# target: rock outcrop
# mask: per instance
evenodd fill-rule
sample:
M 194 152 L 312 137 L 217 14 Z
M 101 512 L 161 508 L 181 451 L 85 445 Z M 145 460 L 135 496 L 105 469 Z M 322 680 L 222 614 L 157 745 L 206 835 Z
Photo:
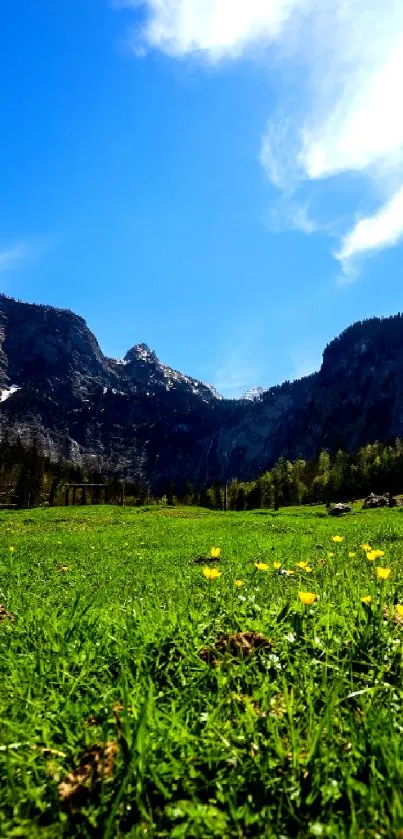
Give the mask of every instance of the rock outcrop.
M 335 517 L 339 517 L 347 514 L 352 512 L 352 508 L 350 505 L 342 503 L 338 503 L 328 508 L 328 515 Z
M 364 501 L 362 509 L 374 509 L 384 507 L 391 507 L 396 506 L 396 500 L 387 493 L 381 495 L 377 495 L 373 493 L 371 493 Z

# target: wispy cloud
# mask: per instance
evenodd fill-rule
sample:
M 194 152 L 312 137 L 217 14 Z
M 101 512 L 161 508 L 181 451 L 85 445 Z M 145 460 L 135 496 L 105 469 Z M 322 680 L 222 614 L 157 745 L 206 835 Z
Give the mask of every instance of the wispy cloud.
M 143 6 L 143 21 L 136 33 L 137 45 L 160 49 L 174 58 L 200 53 L 210 63 L 252 54 L 259 45 L 276 52 L 276 60 L 288 68 L 281 110 L 270 115 L 270 125 L 262 141 L 260 157 L 271 183 L 289 199 L 292 195 L 296 226 L 309 234 L 322 225 L 306 215 L 303 200 L 298 214 L 295 210 L 301 188 L 305 191 L 316 181 L 330 186 L 335 177 L 351 172 L 360 175 L 366 194 L 369 186 L 379 201 L 379 211 L 373 216 L 366 209 L 358 189 L 356 206 L 351 206 L 351 216 L 336 254 L 344 271 L 352 275 L 356 256 L 394 245 L 402 235 L 401 208 L 403 184 L 403 110 L 401 106 L 401 81 L 403 77 L 403 0 L 247 0 L 143 0 L 120 0 L 124 6 Z
M 53 247 L 54 241 L 49 237 L 36 237 L 18 241 L 15 243 L 2 246 L 0 241 L 0 273 L 3 273 L 18 269 L 22 269 L 28 264 L 39 259 Z
M 308 205 L 291 200 L 286 199 L 276 203 L 269 213 L 268 224 L 269 229 L 274 232 L 281 232 L 287 230 L 296 230 L 309 235 L 320 231 L 331 233 L 330 227 L 324 223 L 322 223 L 312 217 Z
M 354 257 L 372 251 L 396 244 L 403 236 L 403 185 L 397 192 L 375 215 L 360 219 L 349 233 L 342 240 L 340 249 L 335 256 L 343 263 L 347 263 Z
M 28 246 L 25 242 L 20 242 L 10 247 L 0 249 L 0 272 L 6 272 L 22 265 L 29 258 L 30 250 Z

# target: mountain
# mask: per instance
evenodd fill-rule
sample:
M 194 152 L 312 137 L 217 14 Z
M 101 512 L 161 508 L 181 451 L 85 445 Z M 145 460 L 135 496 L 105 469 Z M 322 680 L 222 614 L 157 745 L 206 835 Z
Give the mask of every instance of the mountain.
M 261 386 L 255 386 L 250 388 L 245 392 L 241 398 L 242 400 L 251 401 L 259 401 L 262 397 L 265 391 Z
M 249 479 L 268 468 L 279 457 L 313 457 L 320 448 L 342 445 L 351 450 L 368 442 L 403 435 L 403 315 L 355 323 L 326 347 L 319 373 L 263 391 L 257 388 L 239 400 L 224 400 L 214 388 L 162 364 L 146 344 L 137 344 L 119 361 L 105 357 L 83 319 L 70 311 L 23 303 L 0 294 L 0 432 L 28 443 L 35 439 L 40 447 L 53 458 L 61 457 L 95 469 L 100 468 L 143 480 L 159 492 L 172 483 L 202 485 L 233 477 Z

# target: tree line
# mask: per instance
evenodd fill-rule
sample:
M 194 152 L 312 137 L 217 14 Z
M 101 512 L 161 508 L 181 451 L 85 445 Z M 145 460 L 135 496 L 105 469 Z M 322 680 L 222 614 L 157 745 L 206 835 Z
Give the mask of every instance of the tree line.
M 122 476 L 89 469 L 60 460 L 54 461 L 42 454 L 37 444 L 25 446 L 18 440 L 11 443 L 4 437 L 0 444 L 0 506 L 23 508 L 42 505 L 59 506 L 69 502 L 94 504 L 103 503 L 140 505 L 153 503 L 194 505 L 215 509 L 242 510 L 280 507 L 305 504 L 329 504 L 333 502 L 348 501 L 367 496 L 370 492 L 395 494 L 403 492 L 403 440 L 399 438 L 387 443 L 376 442 L 364 446 L 355 453 L 350 453 L 341 448 L 330 451 L 322 450 L 314 460 L 297 459 L 293 462 L 281 456 L 272 468 L 250 482 L 235 480 L 225 483 L 217 481 L 210 487 L 195 488 L 189 480 L 167 484 L 165 491 L 157 496 L 151 492 L 150 487 L 138 481 L 122 480 Z M 67 498 L 66 487 L 73 484 L 80 485 L 74 493 Z
M 149 488 L 136 481 L 122 481 L 121 476 L 103 472 L 98 469 L 93 470 L 61 460 L 54 461 L 42 454 L 38 445 L 35 441 L 30 446 L 24 446 L 20 439 L 10 443 L 6 437 L 0 443 L 0 508 L 26 508 L 40 506 L 62 506 L 67 502 L 79 504 L 84 503 L 95 504 L 104 503 L 119 504 L 123 500 L 128 503 L 141 505 L 147 503 L 150 498 Z M 68 486 L 80 485 L 76 490 L 72 488 L 66 493 Z
M 331 451 L 322 450 L 314 460 L 297 459 L 293 462 L 281 456 L 274 466 L 256 479 L 249 482 L 231 481 L 226 488 L 218 484 L 208 490 L 207 494 L 208 506 L 215 509 L 225 507 L 225 498 L 227 509 L 238 510 L 265 508 L 279 509 L 280 507 L 306 504 L 325 504 L 329 506 L 332 502 L 350 501 L 366 497 L 370 492 L 399 494 L 403 492 L 403 440 L 397 437 L 394 441 L 386 443 L 375 442 L 364 446 L 355 453 L 350 453 L 341 448 Z

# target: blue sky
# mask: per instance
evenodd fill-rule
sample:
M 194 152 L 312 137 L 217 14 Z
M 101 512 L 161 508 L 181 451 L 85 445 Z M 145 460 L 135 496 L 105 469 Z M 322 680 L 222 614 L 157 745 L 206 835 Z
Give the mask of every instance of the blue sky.
M 403 4 L 394 0 L 248 0 L 125 0 L 2 0 L 0 23 L 0 85 L 2 129 L 0 135 L 0 287 L 3 292 L 21 299 L 70 308 L 85 317 L 107 355 L 120 358 L 135 343 L 146 341 L 165 363 L 217 386 L 226 396 L 239 395 L 252 385 L 267 386 L 317 370 L 324 345 L 353 321 L 374 315 L 388 315 L 403 309 L 403 113 L 400 88 L 403 71 Z

